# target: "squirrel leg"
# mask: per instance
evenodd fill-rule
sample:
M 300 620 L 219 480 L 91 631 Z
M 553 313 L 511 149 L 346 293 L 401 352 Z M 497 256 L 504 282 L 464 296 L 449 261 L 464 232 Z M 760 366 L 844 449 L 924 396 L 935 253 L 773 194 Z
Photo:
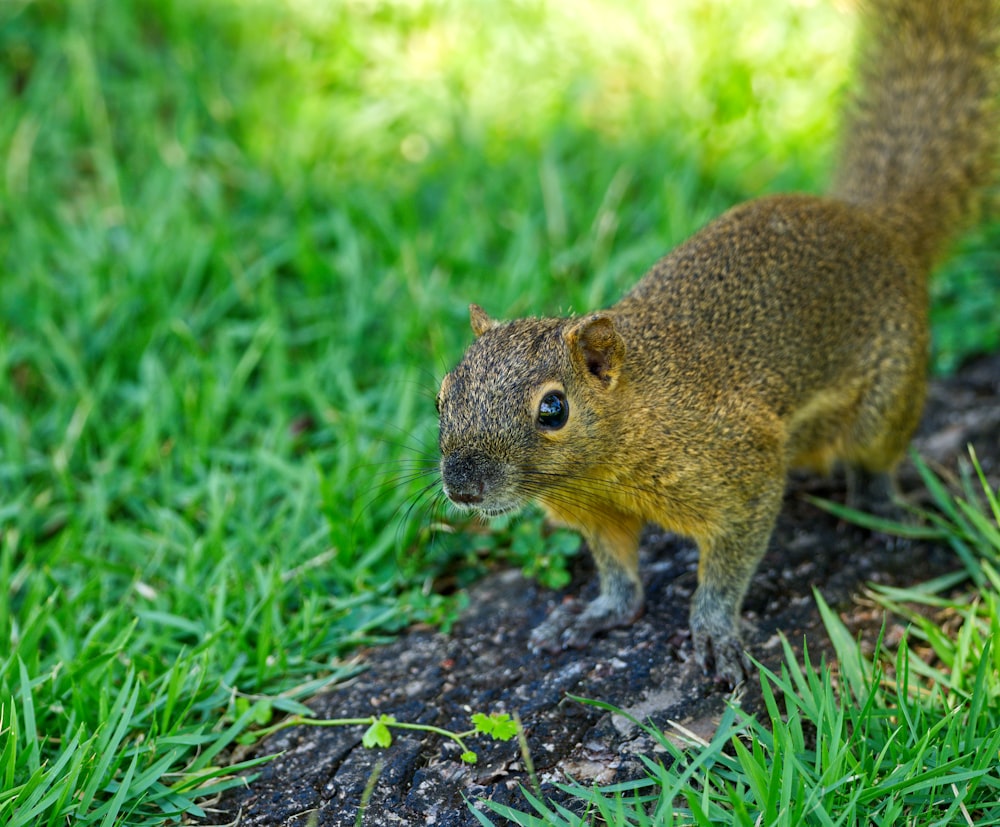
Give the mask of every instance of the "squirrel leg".
M 847 483 L 847 505 L 852 508 L 865 510 L 878 516 L 893 519 L 903 519 L 907 515 L 900 503 L 900 496 L 892 474 L 887 471 L 872 471 L 860 466 L 848 465 L 846 469 Z
M 844 450 L 847 479 L 847 505 L 884 517 L 905 520 L 906 515 L 893 473 L 900 459 L 904 456 L 911 437 L 918 425 L 926 391 L 925 361 L 926 343 L 923 325 L 916 322 L 913 326 L 913 340 L 907 348 L 898 340 L 894 351 L 883 358 L 886 366 L 859 402 Z
M 742 520 L 711 537 L 699 540 L 698 586 L 692 601 L 690 622 L 695 658 L 706 674 L 713 674 L 733 687 L 750 676 L 751 665 L 744 648 L 739 629 L 740 609 L 754 572 L 767 547 L 781 503 L 781 486 L 763 500 L 759 500 L 750 520 Z
M 601 527 L 585 527 L 584 532 L 598 568 L 600 589 L 598 597 L 587 603 L 577 600 L 568 601 L 557 607 L 544 622 L 534 629 L 530 637 L 531 650 L 556 652 L 563 649 L 584 647 L 596 633 L 613 628 L 630 625 L 642 612 L 644 599 L 643 589 L 638 572 L 638 546 L 642 521 L 618 514 L 615 519 L 604 522 Z

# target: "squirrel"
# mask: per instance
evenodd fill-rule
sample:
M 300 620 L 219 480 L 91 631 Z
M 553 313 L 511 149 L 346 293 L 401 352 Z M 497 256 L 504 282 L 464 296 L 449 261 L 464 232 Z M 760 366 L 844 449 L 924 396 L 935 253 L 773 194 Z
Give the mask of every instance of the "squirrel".
M 733 207 L 653 265 L 633 289 L 609 309 L 569 318 L 523 318 L 501 324 L 471 304 L 474 340 L 438 392 L 440 471 L 445 495 L 458 507 L 496 516 L 536 501 L 554 522 L 581 531 L 596 561 L 601 592 L 586 605 L 574 600 L 558 606 L 529 638 L 534 651 L 584 646 L 598 631 L 630 624 L 644 608 L 637 553 L 641 529 L 648 521 L 695 540 L 699 550 L 698 585 L 691 601 L 690 627 L 695 659 L 705 672 L 733 685 L 750 675 L 739 627 L 742 600 L 771 536 L 791 467 L 827 472 L 836 464 L 847 469 L 849 502 L 896 503 L 894 472 L 918 423 L 925 393 L 928 352 L 928 276 L 952 238 L 976 216 L 995 172 L 999 127 L 997 110 L 1000 4 L 993 0 L 871 0 L 863 5 L 857 88 L 846 110 L 839 163 L 828 195 L 767 195 Z

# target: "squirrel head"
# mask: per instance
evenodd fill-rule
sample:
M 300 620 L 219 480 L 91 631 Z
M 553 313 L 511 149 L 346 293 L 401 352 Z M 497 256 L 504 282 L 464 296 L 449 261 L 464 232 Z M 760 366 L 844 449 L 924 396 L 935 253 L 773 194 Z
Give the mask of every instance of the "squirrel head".
M 569 319 L 521 319 L 505 323 L 494 321 L 477 305 L 470 306 L 471 325 L 477 337 L 454 370 L 444 378 L 436 402 L 439 415 L 440 468 L 445 493 L 455 505 L 493 515 L 519 509 L 531 500 L 558 501 L 560 481 L 578 476 L 587 466 L 588 444 L 609 438 L 604 415 L 623 379 L 625 345 L 614 324 L 613 315 L 605 312 Z

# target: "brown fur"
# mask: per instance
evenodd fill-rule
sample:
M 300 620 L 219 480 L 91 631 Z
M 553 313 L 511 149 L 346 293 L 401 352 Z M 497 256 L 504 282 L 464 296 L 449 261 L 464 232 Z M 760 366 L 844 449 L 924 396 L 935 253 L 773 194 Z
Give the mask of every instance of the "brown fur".
M 698 660 L 733 682 L 747 669 L 738 632 L 738 614 L 747 586 L 772 532 L 789 467 L 804 466 L 823 471 L 840 462 L 874 491 L 890 492 L 888 481 L 917 424 L 924 395 L 927 354 L 927 277 L 930 266 L 954 234 L 972 217 L 995 162 L 998 16 L 994 0 L 873 0 L 867 9 L 860 92 L 849 112 L 843 157 L 831 198 L 787 194 L 761 198 L 733 208 L 658 262 L 622 300 L 606 311 L 570 319 L 522 319 L 502 325 L 473 305 L 472 324 L 478 338 L 443 384 L 439 397 L 442 473 L 446 494 L 461 505 L 496 514 L 537 500 L 556 521 L 583 531 L 598 564 L 602 595 L 584 609 L 560 607 L 532 636 L 536 648 L 583 645 L 595 631 L 632 621 L 643 605 L 636 553 L 640 529 L 649 521 L 695 539 L 700 547 L 699 584 L 692 606 L 692 631 Z M 541 403 L 558 408 L 560 393 L 569 405 L 566 421 L 555 428 L 539 415 Z

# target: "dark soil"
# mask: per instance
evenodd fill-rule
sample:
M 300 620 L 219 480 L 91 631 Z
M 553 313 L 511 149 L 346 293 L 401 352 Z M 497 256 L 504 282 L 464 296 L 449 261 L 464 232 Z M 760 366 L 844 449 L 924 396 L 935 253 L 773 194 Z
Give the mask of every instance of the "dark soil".
M 568 779 L 609 783 L 640 773 L 637 754 L 655 754 L 656 746 L 625 719 L 569 699 L 569 694 L 608 702 L 643 720 L 677 721 L 696 733 L 710 734 L 730 694 L 703 677 L 691 664 L 687 625 L 688 603 L 695 585 L 696 553 L 685 541 L 650 531 L 642 549 L 649 607 L 633 627 L 602 635 L 584 650 L 536 656 L 527 652 L 528 633 L 565 594 L 549 592 L 511 571 L 492 576 L 471 590 L 470 606 L 450 634 L 416 628 L 389 645 L 362 653 L 366 670 L 353 680 L 313 699 L 309 704 L 319 718 L 389 714 L 400 720 L 465 731 L 472 712 L 503 711 L 520 716 L 543 793 L 559 799 L 553 783 Z M 211 807 L 211 824 L 352 826 L 372 771 L 383 762 L 362 821 L 366 825 L 478 825 L 466 802 L 486 798 L 527 809 L 520 787 L 529 783 L 518 743 L 470 739 L 480 759 L 473 767 L 459 762 L 457 747 L 440 737 L 396 731 L 390 748 L 372 751 L 361 746 L 362 728 L 294 727 L 257 746 L 257 754 L 282 753 L 245 786 L 231 791 Z M 806 501 L 805 494 L 843 500 L 843 479 L 793 478 L 771 547 L 755 577 L 744 608 L 751 653 L 773 669 L 782 661 L 779 631 L 799 648 L 806 639 L 813 659 L 830 648 L 811 593 L 816 587 L 852 627 L 874 640 L 885 618 L 859 597 L 866 583 L 914 584 L 960 567 L 945 546 L 896 540 L 845 524 Z M 940 473 L 952 475 L 972 443 L 994 487 L 1000 477 L 1000 356 L 975 361 L 956 376 L 933 384 L 915 449 Z M 926 499 L 913 467 L 902 467 L 899 485 L 912 501 Z M 746 711 L 760 710 L 759 688 L 752 679 L 735 697 Z M 585 590 L 591 571 L 587 555 L 578 556 L 575 581 L 565 595 Z

